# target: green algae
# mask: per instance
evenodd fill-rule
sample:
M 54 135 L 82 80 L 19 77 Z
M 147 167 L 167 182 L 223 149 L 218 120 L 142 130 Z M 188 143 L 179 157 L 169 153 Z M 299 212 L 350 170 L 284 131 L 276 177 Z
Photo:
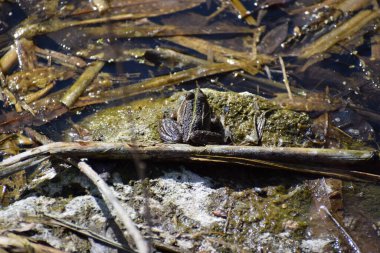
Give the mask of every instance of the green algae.
M 287 231 L 291 232 L 293 238 L 298 238 L 303 236 L 307 225 L 307 215 L 310 202 L 310 192 L 304 185 L 286 190 L 283 186 L 277 186 L 275 187 L 268 187 L 264 196 L 260 195 L 252 189 L 248 189 L 240 192 L 235 192 L 230 195 L 231 207 L 229 225 L 227 232 L 229 231 L 237 236 L 233 239 L 242 243 L 246 242 L 250 235 L 265 233 L 272 233 L 276 234 Z
M 293 241 L 292 249 L 297 249 L 296 242 L 303 241 L 308 224 L 311 194 L 307 183 L 292 183 L 288 186 L 279 185 L 250 188 L 246 188 L 239 190 L 233 187 L 217 187 L 205 184 L 199 185 L 199 178 L 194 180 L 183 178 L 185 182 L 174 180 L 175 187 L 166 179 L 160 178 L 149 181 L 151 204 L 156 202 L 160 205 L 151 205 L 151 215 L 155 224 L 162 229 L 174 235 L 191 240 L 196 248 L 202 241 L 217 240 L 213 243 L 222 242 L 216 248 L 218 252 L 227 252 L 234 245 L 239 248 L 256 249 L 263 245 L 270 248 L 271 246 L 259 241 L 261 237 L 274 238 L 282 234 L 288 239 L 281 238 L 282 244 L 287 240 Z M 193 192 L 193 195 L 200 196 L 200 191 L 210 192 L 200 205 L 206 210 L 198 210 L 186 192 Z M 206 226 L 201 220 L 210 220 L 215 210 L 221 210 L 227 216 L 223 218 L 214 217 Z M 141 194 L 139 189 L 144 184 L 140 181 L 133 181 L 133 194 Z M 190 210 L 196 209 L 203 217 L 190 215 L 185 209 Z M 174 198 L 169 192 L 185 191 L 184 194 L 179 194 Z
M 264 116 L 265 120 L 262 136 L 261 145 L 268 146 L 297 146 L 304 145 L 306 133 L 310 126 L 310 120 L 307 114 L 277 108 L 274 102 L 261 97 L 248 93 L 222 92 L 209 89 L 202 89 L 207 96 L 214 113 L 220 120 L 226 129 L 231 133 L 234 144 L 258 145 L 259 141 L 250 141 L 249 137 L 257 133 L 256 126 L 257 117 Z M 93 139 L 113 142 L 122 141 L 133 141 L 145 143 L 154 143 L 161 142 L 158 131 L 160 121 L 164 116 L 169 117 L 176 109 L 184 97 L 185 92 L 179 92 L 168 98 L 150 99 L 149 98 L 132 102 L 126 105 L 105 109 L 86 119 L 81 124 L 91 132 Z
M 159 123 L 165 114 L 167 114 L 170 109 L 174 109 L 173 102 L 167 99 L 157 99 L 155 100 L 149 99 L 138 100 L 127 105 L 119 106 L 103 110 L 99 112 L 92 117 L 87 118 L 83 123 L 84 127 L 91 131 L 92 139 L 114 142 L 119 141 L 134 141 L 146 143 L 147 142 L 159 142 L 159 136 L 158 131 Z
M 288 110 L 276 110 L 271 113 L 267 116 L 266 122 L 263 133 L 262 142 L 267 145 L 280 146 L 294 146 L 301 145 L 305 143 L 305 136 L 307 131 L 310 127 L 310 119 L 308 115 L 304 113 L 300 113 Z
M 261 145 L 266 146 L 295 146 L 302 145 L 306 142 L 305 135 L 310 126 L 310 119 L 307 114 L 281 109 L 272 101 L 259 96 L 248 93 L 222 92 L 218 92 L 211 90 L 204 90 L 205 94 L 208 95 L 208 100 L 210 104 L 214 109 L 216 114 L 220 116 L 224 125 L 231 131 L 234 144 L 259 144 L 247 141 L 248 137 L 257 132 L 258 118 L 262 117 L 265 121 L 262 134 Z

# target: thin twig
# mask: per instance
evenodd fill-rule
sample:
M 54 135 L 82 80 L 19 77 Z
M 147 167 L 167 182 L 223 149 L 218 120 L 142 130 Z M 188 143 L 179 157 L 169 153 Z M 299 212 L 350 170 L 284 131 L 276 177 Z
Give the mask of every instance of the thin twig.
M 347 241 L 347 242 L 351 247 L 355 253 L 361 253 L 361 251 L 357 244 L 356 243 L 349 234 L 339 222 L 331 213 L 326 206 L 322 205 L 319 209 L 323 211 L 334 223 Z
M 289 82 L 287 76 L 285 65 L 283 60 L 281 56 L 279 56 L 279 59 L 282 71 L 283 76 L 283 80 L 290 100 L 293 100 L 293 96 L 290 88 Z
M 111 190 L 101 177 L 85 162 L 79 162 L 78 167 L 82 173 L 84 173 L 97 187 L 101 193 L 104 200 L 110 204 L 113 208 L 110 210 L 114 210 L 116 217 L 122 222 L 129 234 L 133 239 L 139 252 L 142 253 L 148 253 L 149 249 L 148 245 L 140 233 L 140 232 L 136 227 L 134 223 L 129 217 L 125 210 L 121 205 L 119 201 L 111 191 Z
M 70 230 L 82 235 L 92 238 L 109 246 L 113 247 L 129 252 L 135 252 L 127 246 L 123 245 L 108 238 L 104 236 L 94 232 L 87 228 L 82 227 L 67 221 L 54 216 L 52 216 L 48 214 L 44 214 L 43 217 L 39 217 L 29 216 L 25 218 L 25 221 L 30 222 L 36 223 L 36 222 L 44 224 L 50 226 L 59 227 L 63 227 Z

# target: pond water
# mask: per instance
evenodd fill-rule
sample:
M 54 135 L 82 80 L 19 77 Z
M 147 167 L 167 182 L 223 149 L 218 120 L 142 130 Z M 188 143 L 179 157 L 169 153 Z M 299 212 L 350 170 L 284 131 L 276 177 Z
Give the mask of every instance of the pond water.
M 19 0 L 15 1 L 0 1 L 0 81 L 3 95 L 0 119 L 1 149 L 5 158 L 41 144 L 31 141 L 27 143 L 21 141 L 27 127 L 31 127 L 54 141 L 69 141 L 86 140 L 141 143 L 148 146 L 160 143 L 158 126 L 163 117 L 170 117 L 183 99 L 184 92 L 199 87 L 205 90 L 212 108 L 231 135 L 232 145 L 260 145 L 264 147 L 292 147 L 365 150 L 378 150 L 380 119 L 379 95 L 380 39 L 378 34 L 379 12 L 375 1 L 260 0 L 256 1 L 194 0 L 136 1 L 68 1 Z M 254 166 L 231 159 L 224 167 L 217 163 L 187 162 L 159 163 L 153 159 L 145 162 L 146 172 L 120 176 L 124 187 L 112 180 L 126 168 L 123 162 L 93 161 L 93 166 L 101 168 L 112 176 L 107 180 L 124 199 L 136 208 L 145 186 L 151 192 L 153 228 L 160 232 L 153 242 L 169 245 L 179 252 L 203 250 L 207 252 L 251 250 L 268 252 L 274 250 L 313 252 L 380 252 L 380 216 L 378 179 L 367 182 L 345 180 L 341 177 L 325 178 L 314 172 L 308 174 L 283 172 L 281 166 L 265 163 Z M 18 187 L 14 193 L 2 197 L 4 206 L 35 194 L 52 198 L 61 195 L 49 193 L 46 182 L 25 192 Z M 378 174 L 378 161 L 357 167 L 338 168 L 349 176 Z M 82 182 L 62 182 L 62 197 L 87 195 Z M 78 96 L 67 91 L 82 76 L 88 82 Z M 136 211 L 136 221 L 147 235 L 149 221 Z M 325 170 L 310 163 L 300 164 L 284 161 L 285 166 Z M 250 96 L 226 95 L 231 92 L 250 92 Z M 10 178 L 0 184 L 9 186 L 13 180 L 32 181 Z M 50 167 L 66 167 L 54 161 Z M 58 184 L 63 177 L 57 175 L 53 183 Z M 191 213 L 191 201 L 199 212 Z M 260 137 L 252 142 L 252 131 Z M 132 190 L 123 196 L 122 187 Z M 97 71 L 92 69 L 97 63 L 100 67 Z M 176 237 L 176 232 L 187 235 Z M 89 69 L 88 76 L 81 74 Z M 76 187 L 82 189 L 75 195 Z M 156 251 L 164 250 L 156 245 Z M 198 193 L 200 198 L 191 198 Z

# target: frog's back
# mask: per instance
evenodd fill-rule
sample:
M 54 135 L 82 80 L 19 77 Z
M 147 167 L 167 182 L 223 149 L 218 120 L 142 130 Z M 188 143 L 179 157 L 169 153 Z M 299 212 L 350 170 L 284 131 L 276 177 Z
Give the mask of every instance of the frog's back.
M 191 133 L 198 130 L 209 130 L 211 122 L 211 110 L 209 105 L 207 101 L 207 98 L 201 90 L 197 90 L 191 94 L 187 95 L 186 100 L 187 98 L 188 102 L 183 104 L 183 109 L 182 107 L 183 112 L 181 121 L 182 125 L 183 137 L 184 142 L 188 142 Z

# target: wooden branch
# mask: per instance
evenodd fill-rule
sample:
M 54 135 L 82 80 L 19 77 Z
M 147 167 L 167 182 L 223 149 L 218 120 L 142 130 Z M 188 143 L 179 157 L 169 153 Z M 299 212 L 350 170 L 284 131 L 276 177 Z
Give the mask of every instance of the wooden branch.
M 134 223 L 128 215 L 125 210 L 122 206 L 119 201 L 112 192 L 110 188 L 106 183 L 87 163 L 83 162 L 79 162 L 77 165 L 80 171 L 84 174 L 96 185 L 98 189 L 101 193 L 103 198 L 112 208 L 112 210 L 116 216 L 122 223 L 129 234 L 133 239 L 136 245 L 138 252 L 143 253 L 150 253 L 149 247 Z
M 257 166 L 264 165 L 279 169 L 286 169 L 279 166 L 272 166 L 272 164 L 279 163 L 286 163 L 288 167 L 293 164 L 301 172 L 304 167 L 304 172 L 308 173 L 307 168 L 311 166 L 320 166 L 321 170 L 328 167 L 332 172 L 336 169 L 341 173 L 353 173 L 361 177 L 368 178 L 368 175 L 374 175 L 374 180 L 379 180 L 376 170 L 380 169 L 379 154 L 378 150 L 354 150 L 332 149 L 302 148 L 269 147 L 255 146 L 243 146 L 211 145 L 200 147 L 192 146 L 184 144 L 159 144 L 152 146 L 132 146 L 127 143 L 83 142 L 56 142 L 31 149 L 22 153 L 9 158 L 0 163 L 0 178 L 12 174 L 11 167 L 17 169 L 17 165 L 21 162 L 25 163 L 29 160 L 32 161 L 38 157 L 42 157 L 52 155 L 58 155 L 61 157 L 123 159 L 130 159 L 135 155 L 143 159 L 178 161 L 189 161 L 197 158 L 210 159 L 215 158 L 222 159 L 226 162 L 236 160 L 244 160 L 244 163 L 252 162 L 256 162 Z M 362 172 L 357 171 L 359 167 Z M 365 170 L 370 167 L 370 171 Z M 319 170 L 313 170 L 314 173 Z M 352 166 L 356 166 L 355 170 Z

